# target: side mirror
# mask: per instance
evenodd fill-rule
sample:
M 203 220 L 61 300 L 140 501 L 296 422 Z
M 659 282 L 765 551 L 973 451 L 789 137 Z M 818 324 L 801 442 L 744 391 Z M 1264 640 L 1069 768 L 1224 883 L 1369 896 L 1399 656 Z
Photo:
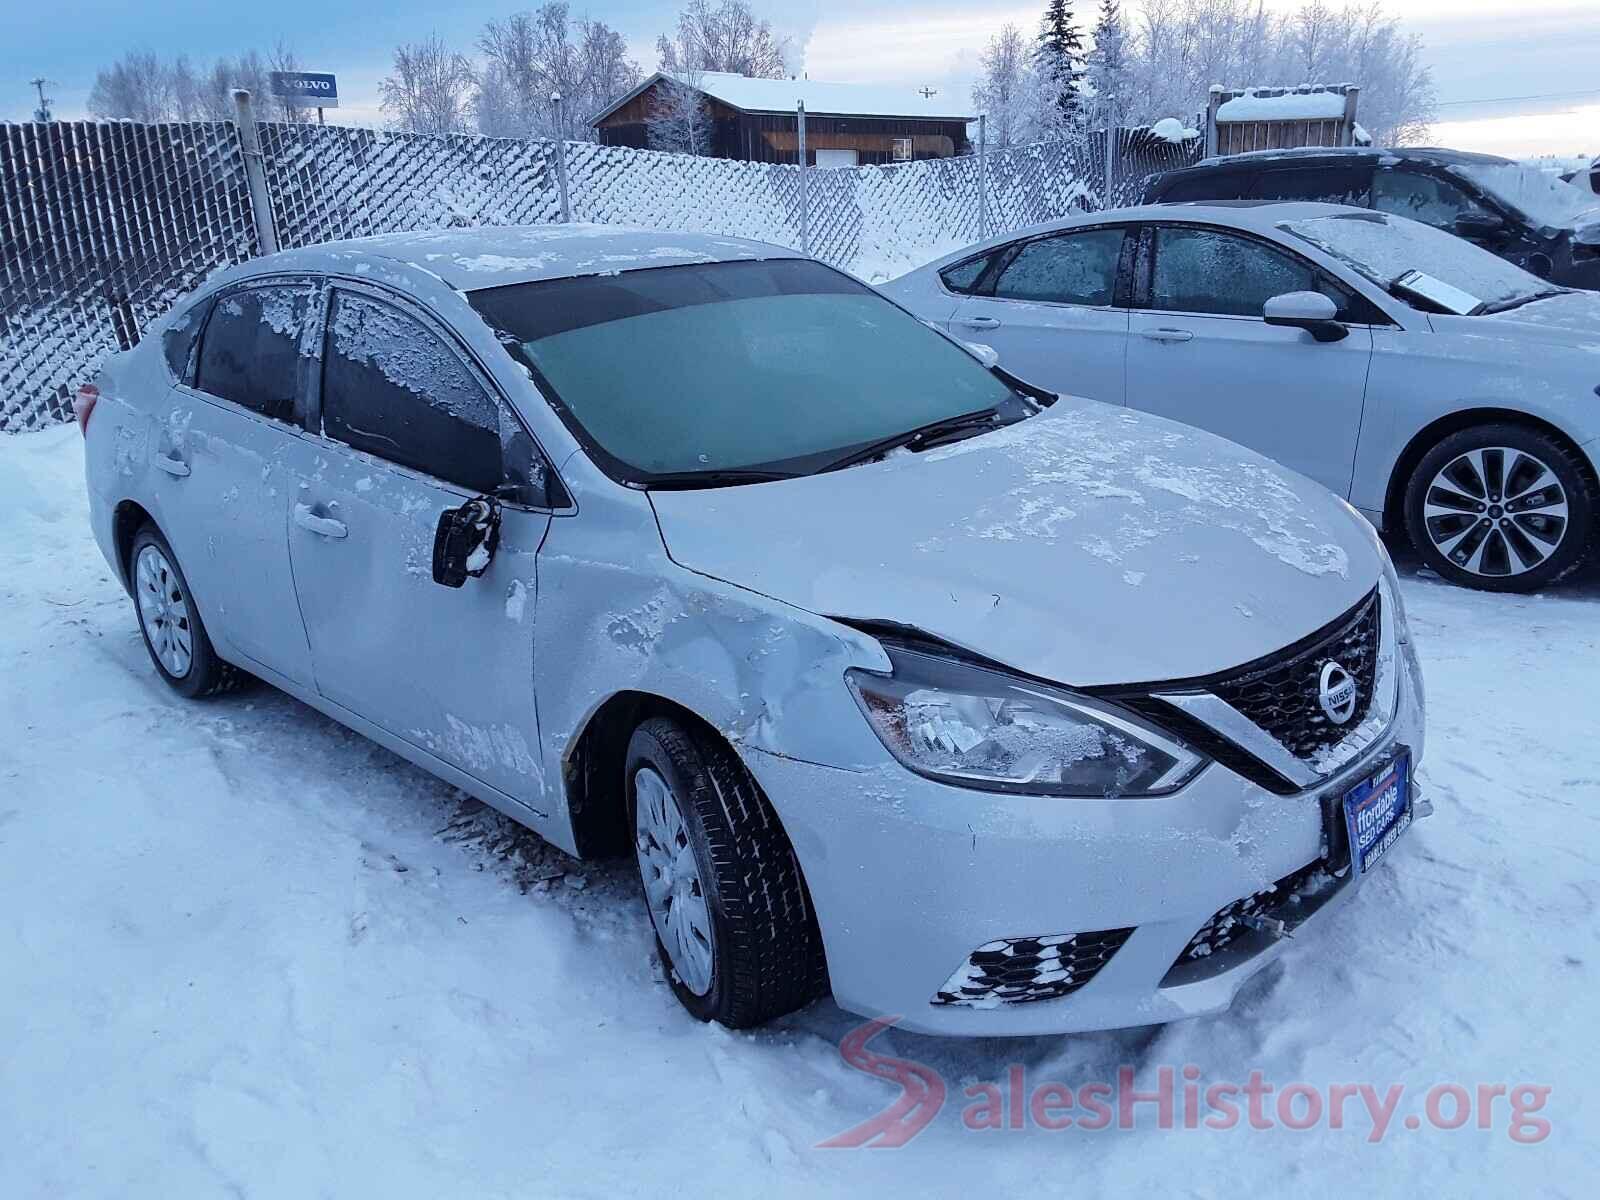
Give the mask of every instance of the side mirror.
M 433 577 L 436 583 L 453 588 L 461 588 L 468 577 L 480 577 L 490 565 L 498 543 L 502 510 L 497 500 L 483 496 L 440 514 L 433 550 Z
M 1337 306 L 1331 298 L 1319 292 L 1301 291 L 1278 295 L 1267 300 L 1263 309 L 1264 321 L 1270 325 L 1296 328 L 1308 331 L 1319 343 L 1335 342 L 1348 336 L 1348 329 L 1337 320 Z
M 1463 212 L 1456 215 L 1454 222 L 1454 232 L 1458 236 L 1471 241 L 1480 242 L 1495 240 L 1506 232 L 1506 223 L 1501 217 L 1489 213 L 1477 212 Z

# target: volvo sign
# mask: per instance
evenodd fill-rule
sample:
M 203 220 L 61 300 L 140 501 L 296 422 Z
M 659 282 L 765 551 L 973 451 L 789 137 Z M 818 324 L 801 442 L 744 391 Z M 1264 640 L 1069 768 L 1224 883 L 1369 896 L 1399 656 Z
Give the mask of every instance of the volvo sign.
M 303 107 L 338 108 L 338 95 L 335 75 L 331 73 L 288 71 L 271 71 L 269 75 L 270 90 L 275 98 L 285 105 Z

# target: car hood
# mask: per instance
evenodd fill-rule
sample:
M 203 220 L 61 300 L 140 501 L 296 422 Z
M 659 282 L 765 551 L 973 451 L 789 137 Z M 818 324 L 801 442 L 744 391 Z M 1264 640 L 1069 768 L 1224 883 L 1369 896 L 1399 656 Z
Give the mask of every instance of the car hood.
M 821 475 L 742 487 L 650 493 L 669 555 L 688 568 L 825 616 L 907 625 L 1020 671 L 1076 686 L 1175 680 L 1232 668 L 1296 641 L 1343 613 L 1375 587 L 1382 567 L 1373 532 L 1349 507 L 1318 485 L 1220 438 L 1159 418 L 1076 398 L 1064 398 L 1042 415 L 950 446 Z
M 1600 349 L 1600 294 L 1587 291 L 1575 291 L 1535 301 L 1503 312 L 1479 317 L 1453 318 L 1454 327 L 1468 332 L 1480 332 L 1488 328 L 1498 335 Z M 1482 321 L 1494 322 L 1492 326 L 1480 327 Z M 1442 322 L 1434 318 L 1436 327 Z

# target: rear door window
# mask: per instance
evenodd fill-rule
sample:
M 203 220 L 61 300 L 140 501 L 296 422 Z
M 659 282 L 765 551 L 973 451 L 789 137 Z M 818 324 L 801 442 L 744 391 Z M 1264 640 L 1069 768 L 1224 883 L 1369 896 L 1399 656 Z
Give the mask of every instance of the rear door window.
M 1308 201 L 1367 207 L 1370 196 L 1372 175 L 1370 169 L 1340 165 L 1330 165 L 1266 171 L 1257 176 L 1250 198 L 1267 200 Z
M 335 291 L 327 330 L 321 394 L 324 434 L 351 447 L 477 493 L 492 493 L 504 482 L 500 406 L 453 348 L 424 324 L 388 303 L 350 292 Z
M 970 294 L 979 281 L 990 262 L 992 256 L 984 255 L 953 266 L 941 272 L 941 279 L 948 290 L 961 294 Z
M 310 286 L 285 284 L 245 288 L 219 296 L 205 325 L 197 367 L 195 386 L 204 392 L 235 403 L 274 420 L 291 423 L 295 420 L 295 402 L 298 390 L 301 338 L 316 290 Z
M 1161 189 L 1155 199 L 1159 202 L 1169 203 L 1174 202 L 1241 199 L 1246 196 L 1251 176 L 1241 172 L 1206 172 L 1198 175 L 1176 179 Z
M 1000 271 L 990 292 L 996 298 L 1106 307 L 1112 305 L 1124 236 L 1123 228 L 1106 228 L 1036 239 L 1023 245 Z

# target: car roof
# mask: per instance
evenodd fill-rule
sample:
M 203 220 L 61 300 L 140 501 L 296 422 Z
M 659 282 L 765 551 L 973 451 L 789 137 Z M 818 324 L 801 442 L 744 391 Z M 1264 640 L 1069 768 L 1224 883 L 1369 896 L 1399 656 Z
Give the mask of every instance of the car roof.
M 1365 158 L 1424 163 L 1431 165 L 1506 165 L 1512 160 L 1492 155 L 1433 147 L 1302 147 L 1251 151 L 1233 155 L 1208 157 L 1192 167 L 1173 172 L 1200 170 L 1210 171 L 1228 167 L 1251 168 L 1270 161 L 1284 161 L 1302 164 L 1315 161 L 1336 162 L 1342 159 Z
M 252 260 L 241 275 L 293 271 L 350 274 L 398 264 L 421 269 L 458 291 L 467 292 L 513 284 L 676 265 L 804 257 L 796 251 L 747 239 L 610 225 L 575 223 L 462 228 L 385 234 L 294 249 Z

